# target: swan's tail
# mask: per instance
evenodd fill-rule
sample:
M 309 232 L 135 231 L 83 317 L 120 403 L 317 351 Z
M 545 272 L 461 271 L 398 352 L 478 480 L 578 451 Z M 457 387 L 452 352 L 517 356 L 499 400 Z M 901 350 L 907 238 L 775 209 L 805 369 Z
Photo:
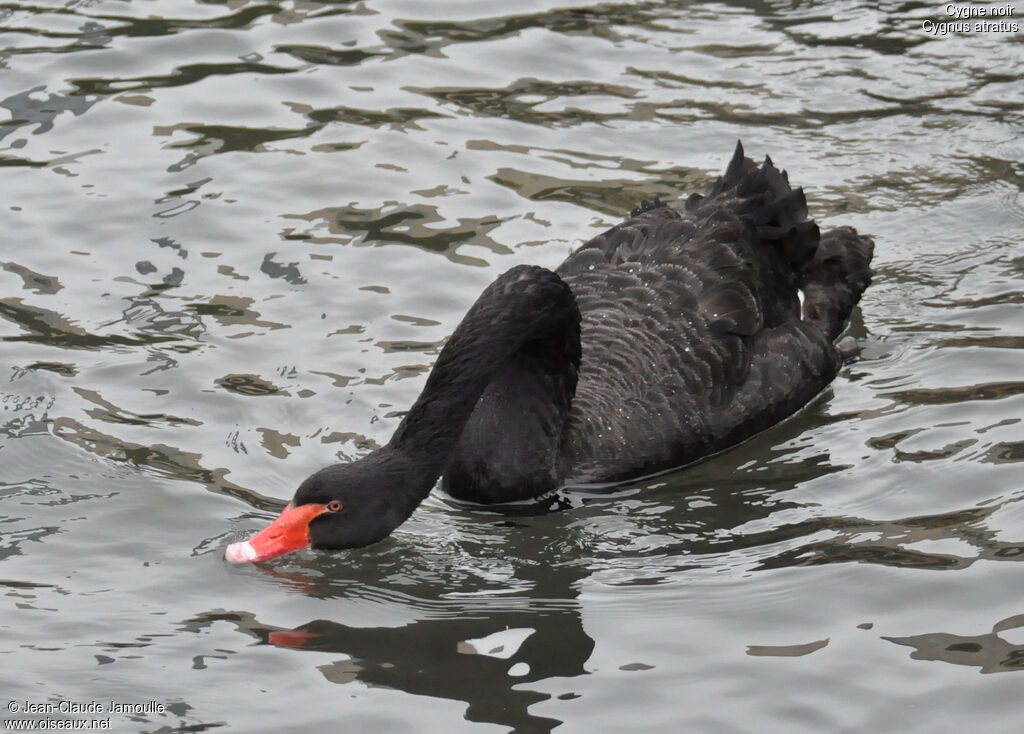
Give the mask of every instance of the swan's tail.
M 815 323 L 834 341 L 871 279 L 870 263 L 873 252 L 873 241 L 847 226 L 821 234 L 814 220 L 809 218 L 803 189 L 791 189 L 786 171 L 780 171 L 767 156 L 760 167 L 747 157 L 738 141 L 734 155 L 725 172 L 704 196 L 693 194 L 686 203 L 686 208 L 699 217 L 722 206 L 752 222 L 756 229 L 759 241 L 770 246 L 763 249 L 757 265 L 761 272 L 759 282 L 765 289 L 762 305 L 794 303 L 797 288 L 804 292 L 802 319 Z M 765 313 L 768 323 L 786 320 L 786 307 L 775 313 Z
M 871 281 L 873 272 L 870 267 L 874 246 L 873 240 L 869 237 L 860 235 L 852 227 L 842 227 L 823 233 L 813 259 L 802 269 L 800 286 L 804 293 L 803 316 L 804 320 L 816 322 L 833 341 L 837 338 L 852 310 Z

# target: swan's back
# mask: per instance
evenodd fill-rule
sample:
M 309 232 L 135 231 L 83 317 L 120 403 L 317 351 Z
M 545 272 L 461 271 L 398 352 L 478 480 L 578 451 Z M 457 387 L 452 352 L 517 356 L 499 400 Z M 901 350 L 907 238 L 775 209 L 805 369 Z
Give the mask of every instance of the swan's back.
M 562 476 L 565 481 L 614 481 L 687 464 L 741 441 L 791 414 L 824 388 L 837 373 L 842 358 L 832 342 L 870 279 L 871 240 L 844 229 L 821 237 L 813 220 L 808 220 L 804 197 L 768 160 L 759 168 L 738 147 L 726 173 L 704 196 L 692 196 L 683 211 L 645 202 L 628 220 L 592 240 L 571 255 L 556 271 L 573 289 L 582 315 L 582 361 L 577 388 L 561 443 Z M 803 319 L 798 292 L 808 293 Z
M 822 390 L 837 373 L 843 359 L 833 342 L 870 278 L 871 241 L 846 228 L 822 235 L 808 217 L 803 193 L 767 160 L 760 168 L 744 156 L 740 145 L 725 173 L 704 196 L 692 195 L 681 211 L 646 201 L 629 219 L 580 247 L 553 274 L 540 268 L 514 268 L 492 284 L 459 327 L 461 338 L 490 342 L 493 323 L 471 315 L 497 307 L 497 293 L 535 280 L 538 287 L 552 279 L 568 285 L 578 308 L 559 320 L 567 330 L 523 336 L 522 345 L 491 377 L 467 421 L 444 475 L 446 489 L 455 496 L 488 503 L 533 497 L 564 483 L 619 481 L 687 464 L 733 445 L 788 416 Z M 807 296 L 801 310 L 798 290 Z

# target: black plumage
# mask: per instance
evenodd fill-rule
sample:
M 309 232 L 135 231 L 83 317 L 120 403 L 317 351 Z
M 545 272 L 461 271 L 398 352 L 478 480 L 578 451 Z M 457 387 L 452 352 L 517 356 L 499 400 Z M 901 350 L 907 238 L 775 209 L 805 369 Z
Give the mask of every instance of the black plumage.
M 704 196 L 693 195 L 679 212 L 658 201 L 641 203 L 629 219 L 580 247 L 555 271 L 573 292 L 581 317 L 582 358 L 578 367 L 562 357 L 545 369 L 514 354 L 493 377 L 470 418 L 445 477 L 446 488 L 457 497 L 481 501 L 525 499 L 564 482 L 614 481 L 685 465 L 748 438 L 797 410 L 832 381 L 842 361 L 832 343 L 870 279 L 871 240 L 847 228 L 820 236 L 816 224 L 808 218 L 803 191 L 790 189 L 787 177 L 768 160 L 759 167 L 745 157 L 739 144 L 726 172 Z M 501 279 L 531 278 L 536 270 L 514 269 Z M 479 323 L 476 338 L 486 342 L 491 325 Z M 562 388 L 577 383 L 567 407 Z M 528 464 L 535 481 L 522 481 L 527 474 L 515 464 Z M 559 337 L 563 342 L 576 343 L 571 329 Z M 807 295 L 802 313 L 797 292 L 799 288 Z

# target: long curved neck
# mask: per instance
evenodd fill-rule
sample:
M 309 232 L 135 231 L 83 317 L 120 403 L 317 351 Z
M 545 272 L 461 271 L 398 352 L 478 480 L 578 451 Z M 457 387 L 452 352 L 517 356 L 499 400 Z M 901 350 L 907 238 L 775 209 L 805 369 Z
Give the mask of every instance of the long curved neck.
M 481 396 L 492 380 L 517 354 L 543 352 L 545 344 L 561 345 L 555 358 L 530 361 L 541 369 L 557 372 L 565 411 L 575 390 L 580 357 L 580 315 L 572 290 L 554 272 L 535 266 L 518 266 L 503 274 L 485 289 L 443 348 L 421 394 L 398 427 L 386 449 L 412 460 L 422 481 L 422 496 L 426 495 L 452 458 L 461 435 Z M 500 434 L 490 438 L 497 443 L 503 440 Z

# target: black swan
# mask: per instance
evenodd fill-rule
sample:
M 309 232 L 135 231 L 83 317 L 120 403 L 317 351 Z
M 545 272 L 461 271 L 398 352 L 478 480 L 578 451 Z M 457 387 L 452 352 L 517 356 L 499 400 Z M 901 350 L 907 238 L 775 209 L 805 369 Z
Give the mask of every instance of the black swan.
M 845 226 L 822 234 L 808 215 L 804 196 L 768 158 L 758 167 L 738 145 L 725 173 L 705 195 L 691 195 L 681 211 L 647 200 L 623 222 L 575 250 L 554 272 L 535 266 L 515 266 L 486 288 L 443 347 L 422 391 L 387 445 L 354 462 L 326 467 L 306 478 L 278 519 L 249 540 L 229 545 L 225 557 L 232 562 L 260 561 L 304 547 L 335 549 L 365 546 L 383 539 L 408 518 L 442 476 L 448 494 L 486 504 L 535 498 L 566 484 L 620 481 L 686 465 L 743 441 L 797 411 L 834 379 L 847 354 L 834 343 L 871 277 L 872 240 Z

